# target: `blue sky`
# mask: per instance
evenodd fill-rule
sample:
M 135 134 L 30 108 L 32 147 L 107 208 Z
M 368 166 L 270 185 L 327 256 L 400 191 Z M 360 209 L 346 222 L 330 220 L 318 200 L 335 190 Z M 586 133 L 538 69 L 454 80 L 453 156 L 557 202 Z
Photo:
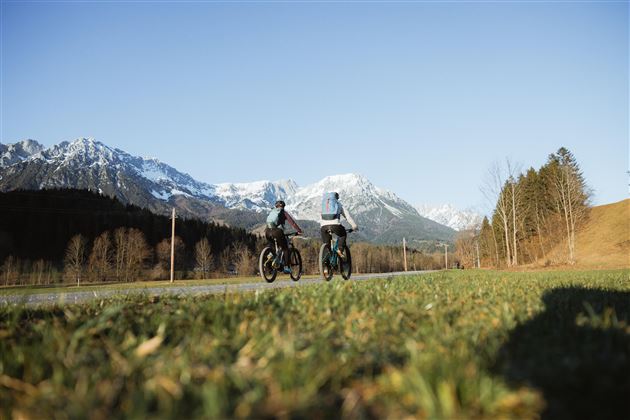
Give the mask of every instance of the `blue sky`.
M 542 165 L 548 155 L 564 145 L 574 152 L 595 192 L 594 203 L 602 204 L 627 198 L 629 108 L 628 61 L 628 2 L 358 2 L 354 3 L 282 2 L 1 2 L 2 63 L 0 143 L 32 138 L 49 145 L 87 135 L 136 155 L 155 157 L 205 182 L 292 178 L 303 186 L 330 174 L 358 172 L 414 204 L 450 202 L 462 208 L 485 206 L 479 188 L 492 161 L 509 158 L 525 167 Z

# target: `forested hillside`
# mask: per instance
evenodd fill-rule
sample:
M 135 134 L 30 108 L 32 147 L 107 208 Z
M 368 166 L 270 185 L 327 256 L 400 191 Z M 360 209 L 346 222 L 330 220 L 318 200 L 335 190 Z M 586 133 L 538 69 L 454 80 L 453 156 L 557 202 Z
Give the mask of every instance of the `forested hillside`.
M 34 191 L 16 191 L 0 194 L 0 261 L 4 261 L 6 275 L 6 264 L 20 260 L 24 263 L 40 264 L 60 268 L 67 256 L 69 244 L 72 238 L 79 235 L 82 240 L 84 259 L 88 259 L 96 239 L 104 233 L 107 238 L 106 260 L 115 258 L 117 240 L 121 247 L 132 243 L 134 238 L 138 239 L 141 265 L 161 262 L 170 251 L 171 221 L 169 217 L 154 214 L 147 210 L 134 206 L 121 204 L 117 199 L 106 197 L 87 191 L 67 189 Z M 241 244 L 253 253 L 257 238 L 244 230 L 191 219 L 177 219 L 176 228 L 178 259 L 178 266 L 189 266 L 194 258 L 194 247 L 203 238 L 207 239 L 211 254 L 217 256 L 230 246 Z
M 590 190 L 574 155 L 565 147 L 548 156 L 547 162 L 537 170 L 532 167 L 524 172 L 518 171 L 515 165 L 509 161 L 503 166 L 497 165 L 490 170 L 484 189 L 487 197 L 496 203 L 490 219 L 486 217 L 477 231 L 460 234 L 456 244 L 459 256 L 466 265 L 476 265 L 478 257 L 482 267 L 513 267 L 534 263 L 541 263 L 545 265 L 566 264 L 575 264 L 579 257 L 576 239 L 577 233 L 588 222 L 590 211 Z

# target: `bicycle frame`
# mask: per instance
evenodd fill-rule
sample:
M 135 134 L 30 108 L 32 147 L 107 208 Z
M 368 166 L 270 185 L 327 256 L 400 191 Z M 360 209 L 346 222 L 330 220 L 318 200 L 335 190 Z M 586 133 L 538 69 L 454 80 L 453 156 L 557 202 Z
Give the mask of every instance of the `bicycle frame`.
M 331 240 L 331 252 L 329 258 L 329 260 L 331 267 L 336 267 L 338 263 L 338 255 L 337 250 L 338 252 L 338 247 L 339 237 L 335 234 L 331 232 L 332 239 Z
M 283 249 L 279 246 L 276 238 L 273 238 L 274 242 L 275 252 L 275 258 L 273 259 L 272 266 L 277 269 L 283 269 L 285 264 L 284 263 L 284 253 Z M 289 252 L 294 248 L 293 242 L 289 238 L 298 234 L 296 233 L 283 234 L 287 239 L 288 244 Z
M 330 246 L 331 252 L 328 258 L 331 268 L 337 267 L 338 261 L 338 256 L 339 236 L 330 230 L 328 232 L 331 236 Z M 349 229 L 345 232 L 349 233 L 353 232 L 353 229 Z

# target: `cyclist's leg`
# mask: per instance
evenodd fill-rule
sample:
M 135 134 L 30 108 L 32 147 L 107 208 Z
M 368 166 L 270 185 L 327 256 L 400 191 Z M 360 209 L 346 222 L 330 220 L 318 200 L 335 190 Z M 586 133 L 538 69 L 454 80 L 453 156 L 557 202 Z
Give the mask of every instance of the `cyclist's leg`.
M 338 245 L 339 250 L 343 250 L 344 246 L 345 246 L 347 233 L 345 228 L 343 225 L 339 224 L 340 225 L 334 225 L 330 227 L 333 229 L 331 229 L 333 233 L 339 237 L 339 240 Z
M 279 228 L 272 228 L 272 234 L 273 238 L 275 238 L 277 242 L 279 247 L 283 250 L 283 262 L 287 267 L 289 264 L 289 251 L 287 239 L 284 234 L 283 230 Z
M 330 244 L 332 237 L 330 233 L 327 232 L 331 229 L 329 225 L 326 225 L 321 227 L 320 232 L 322 241 L 324 245 L 328 248 L 330 248 Z
M 272 228 L 266 228 L 264 234 L 267 241 L 268 246 L 271 247 L 274 251 L 275 253 Z

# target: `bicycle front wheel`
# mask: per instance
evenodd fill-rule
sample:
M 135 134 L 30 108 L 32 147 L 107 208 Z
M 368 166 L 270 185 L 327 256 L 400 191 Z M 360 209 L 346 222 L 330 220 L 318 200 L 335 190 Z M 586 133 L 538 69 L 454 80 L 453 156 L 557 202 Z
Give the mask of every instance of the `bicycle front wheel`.
M 319 270 L 320 274 L 324 280 L 329 281 L 333 278 L 333 270 L 330 263 L 330 256 L 331 252 L 329 248 L 326 244 L 323 244 L 320 249 L 319 256 Z
M 289 262 L 291 270 L 290 276 L 293 281 L 297 281 L 301 278 L 302 272 L 302 259 L 300 254 L 297 249 L 290 249 L 290 257 Z
M 262 250 L 259 259 L 259 271 L 262 278 L 269 283 L 273 282 L 277 275 L 277 270 L 273 268 L 272 264 L 275 256 L 272 247 L 267 247 Z
M 343 252 L 345 256 L 343 259 L 339 258 L 339 270 L 343 278 L 347 280 L 351 277 L 352 271 L 352 263 L 350 250 L 348 246 L 346 245 Z

